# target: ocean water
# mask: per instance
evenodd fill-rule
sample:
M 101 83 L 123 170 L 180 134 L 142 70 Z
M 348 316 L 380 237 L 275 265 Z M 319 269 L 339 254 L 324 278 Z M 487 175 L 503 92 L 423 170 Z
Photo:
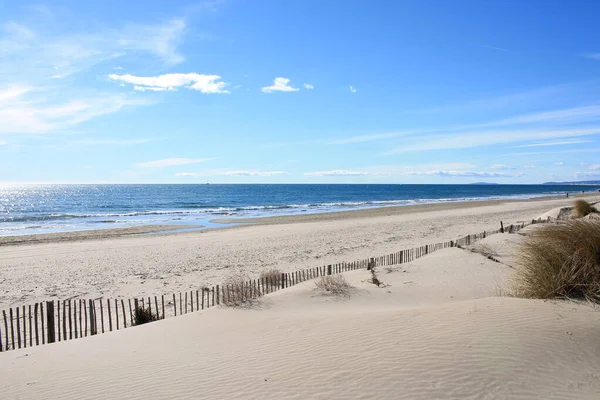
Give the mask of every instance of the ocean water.
M 209 227 L 216 226 L 209 221 L 215 218 L 259 217 L 264 216 L 337 211 L 361 208 L 494 199 L 524 199 L 567 192 L 598 191 L 598 187 L 563 185 L 385 185 L 379 184 L 367 185 L 295 185 L 291 184 L 257 185 L 194 185 L 158 184 L 154 185 L 29 185 L 0 187 L 0 235 L 12 235 L 120 227 L 144 224 L 186 224 Z

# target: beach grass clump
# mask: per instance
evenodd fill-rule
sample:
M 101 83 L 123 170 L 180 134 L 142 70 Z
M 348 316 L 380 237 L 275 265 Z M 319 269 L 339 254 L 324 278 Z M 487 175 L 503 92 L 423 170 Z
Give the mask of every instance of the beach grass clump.
M 327 275 L 323 276 L 316 280 L 315 285 L 316 289 L 320 291 L 336 295 L 347 295 L 354 288 L 347 281 L 343 275 Z
M 590 214 L 594 213 L 598 213 L 598 210 L 586 201 L 584 200 L 579 199 L 574 202 L 573 211 L 573 216 L 576 218 L 582 218 Z
M 281 286 L 282 278 L 282 274 L 283 274 L 279 269 L 273 268 L 263 270 L 260 274 L 260 278 L 272 285 L 274 285 L 277 287 Z
M 133 325 L 140 325 L 159 320 L 158 316 L 152 313 L 151 309 L 137 306 L 134 311 L 134 318 Z
M 234 306 L 251 299 L 256 295 L 253 291 L 249 281 L 249 277 L 243 272 L 237 272 L 228 276 L 223 285 L 224 291 L 223 300 L 223 304 L 227 306 Z
M 519 265 L 514 284 L 514 294 L 519 297 L 547 299 L 556 297 L 586 299 L 600 304 L 600 223 L 592 220 L 570 220 L 563 223 L 541 227 L 527 235 L 520 247 L 518 257 Z

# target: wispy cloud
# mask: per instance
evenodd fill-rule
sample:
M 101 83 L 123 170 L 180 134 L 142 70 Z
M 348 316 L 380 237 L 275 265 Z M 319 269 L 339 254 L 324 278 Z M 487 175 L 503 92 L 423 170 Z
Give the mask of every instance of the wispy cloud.
M 536 167 L 536 166 L 531 164 L 529 165 L 524 165 L 523 168 L 528 169 L 535 169 Z
M 27 90 L 12 90 L 10 96 L 0 90 L 0 102 L 0 133 L 25 134 L 42 134 L 67 129 L 81 123 L 103 115 L 113 113 L 125 107 L 149 104 L 149 100 L 132 97 L 126 94 L 105 94 L 93 92 L 83 97 L 78 96 L 66 101 L 55 97 L 42 88 Z
M 568 139 L 570 140 L 551 141 L 534 143 L 515 146 L 513 146 L 517 148 L 536 147 L 553 146 L 566 145 L 577 144 L 588 143 L 592 143 L 593 141 L 592 140 L 576 139 Z
M 287 175 L 288 173 L 284 171 L 264 171 L 242 170 L 234 170 L 232 171 L 227 171 L 222 173 L 222 175 L 226 175 L 249 176 L 270 176 L 283 175 Z
M 562 154 L 585 153 L 600 153 L 600 148 L 586 148 L 582 149 L 561 150 L 557 151 L 544 151 L 530 152 L 510 153 L 502 154 L 499 156 L 524 156 L 539 155 Z
M 333 144 L 361 143 L 374 141 L 387 140 L 408 136 L 448 133 L 465 131 L 485 128 L 489 128 L 507 126 L 515 126 L 533 124 L 543 124 L 553 126 L 569 123 L 574 124 L 600 120 L 600 106 L 586 106 L 571 108 L 540 112 L 530 113 L 483 123 L 442 127 L 437 127 L 426 129 L 418 129 L 387 133 L 382 133 L 357 136 L 339 139 L 331 142 Z M 522 127 L 518 127 L 515 129 L 522 129 Z
M 479 45 L 482 47 L 494 50 L 505 52 L 510 52 L 509 50 L 501 47 L 492 46 L 488 45 Z
M 489 172 L 463 171 L 441 170 L 432 170 L 434 171 L 414 172 L 408 173 L 411 175 L 441 176 L 446 177 L 485 177 L 498 178 L 521 177 L 525 175 L 522 173 L 509 173 Z
M 175 176 L 180 177 L 194 177 L 221 176 L 240 176 L 265 177 L 283 175 L 288 175 L 288 173 L 284 171 L 268 171 L 246 170 L 206 170 L 208 171 L 194 172 L 184 172 L 176 173 Z
M 0 140 L 0 146 L 8 144 L 7 143 L 7 142 Z
M 415 114 L 448 113 L 464 112 L 471 113 L 478 111 L 485 110 L 519 109 L 531 109 L 532 106 L 539 108 L 550 105 L 553 107 L 557 104 L 567 104 L 559 100 L 568 98 L 570 102 L 577 101 L 586 101 L 597 98 L 596 93 L 600 82 L 597 80 L 590 80 L 554 85 L 509 93 L 505 93 L 494 96 L 485 97 L 468 101 L 461 103 L 436 106 L 407 112 Z M 592 93 L 592 97 L 588 96 Z
M 134 58 L 147 62 L 161 62 L 172 66 L 184 60 L 177 50 L 185 32 L 185 21 L 177 18 L 151 25 L 125 24 L 116 28 L 96 29 L 88 26 L 83 30 L 72 29 L 65 35 L 64 25 L 69 25 L 71 16 L 46 6 L 43 13 L 28 16 L 27 21 L 8 21 L 0 26 L 0 123 L 0 133 L 47 133 L 69 129 L 80 123 L 108 114 L 116 112 L 127 106 L 150 104 L 150 101 L 123 94 L 76 86 L 74 79 L 64 79 L 89 70 L 109 60 Z
M 192 164 L 201 163 L 213 160 L 216 158 L 202 158 L 198 159 L 184 158 L 168 158 L 166 159 L 157 160 L 153 161 L 136 163 L 135 166 L 142 168 L 149 168 L 166 167 Z
M 586 57 L 595 60 L 600 60 L 600 53 L 588 53 L 583 55 Z
M 371 175 L 375 175 L 378 173 L 372 172 L 361 171 L 343 170 L 330 170 L 332 171 L 328 171 L 308 172 L 303 174 L 306 176 L 316 176 L 320 177 L 327 176 L 360 176 Z
M 559 162 L 555 162 L 552 164 L 559 166 L 563 166 L 565 165 L 564 162 L 560 161 Z
M 141 51 L 156 55 L 169 64 L 178 64 L 186 60 L 177 50 L 181 42 L 186 29 L 186 22 L 182 19 L 176 18 L 158 26 L 138 25 L 130 25 L 125 27 L 122 31 L 117 34 L 117 42 L 119 46 L 129 51 Z
M 201 93 L 218 94 L 231 93 L 223 88 L 228 84 L 222 81 L 219 75 L 207 75 L 195 73 L 171 73 L 157 76 L 141 77 L 127 74 L 121 75 L 112 74 L 108 76 L 113 81 L 129 83 L 134 85 L 134 90 L 143 91 L 149 90 L 152 91 L 173 91 L 180 87 L 184 87 L 188 89 L 200 91 Z
M 496 164 L 491 166 L 491 169 L 506 170 L 513 170 L 517 169 L 515 167 L 502 164 Z
M 351 84 L 349 87 L 350 92 L 352 93 L 356 93 L 357 91 Z
M 103 145 L 112 146 L 130 145 L 141 144 L 147 143 L 151 141 L 151 139 L 116 139 L 107 138 L 103 139 L 88 139 L 68 141 L 69 144 L 89 146 Z
M 308 90 L 310 90 L 314 89 L 314 85 L 305 83 L 304 85 L 303 83 L 304 88 Z
M 277 92 L 292 92 L 299 91 L 299 89 L 294 87 L 289 84 L 291 81 L 290 79 L 282 77 L 278 77 L 274 79 L 273 85 L 261 88 L 261 91 L 266 93 Z
M 588 128 L 543 129 L 523 129 L 483 131 L 477 130 L 458 132 L 451 134 L 428 135 L 426 141 L 421 138 L 413 139 L 401 147 L 397 147 L 382 154 L 396 154 L 408 152 L 453 149 L 470 148 L 527 141 L 593 135 L 600 134 L 600 126 Z
M 595 164 L 588 166 L 588 169 L 591 170 L 600 170 L 600 164 Z

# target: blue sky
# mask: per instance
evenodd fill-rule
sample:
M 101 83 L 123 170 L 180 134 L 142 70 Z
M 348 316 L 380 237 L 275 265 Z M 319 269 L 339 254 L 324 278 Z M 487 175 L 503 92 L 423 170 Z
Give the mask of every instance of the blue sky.
M 485 181 L 504 183 L 535 183 L 553 180 L 600 179 L 600 32 L 597 28 L 600 2 L 510 1 L 293 1 L 229 0 L 202 2 L 158 1 L 102 2 L 56 1 L 46 4 L 0 0 L 0 182 L 223 183 L 458 183 Z

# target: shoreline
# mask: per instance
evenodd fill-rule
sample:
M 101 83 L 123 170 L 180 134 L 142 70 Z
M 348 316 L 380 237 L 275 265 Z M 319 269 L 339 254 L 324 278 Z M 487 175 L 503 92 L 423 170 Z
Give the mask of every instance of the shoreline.
M 211 223 L 226 224 L 263 224 L 267 225 L 306 222 L 310 222 L 328 220 L 332 221 L 336 220 L 355 219 L 382 216 L 391 216 L 416 213 L 418 212 L 441 211 L 466 208 L 473 208 L 515 203 L 528 203 L 555 200 L 586 199 L 593 199 L 600 202 L 600 193 L 587 193 L 585 194 L 570 195 L 568 199 L 564 196 L 551 195 L 535 197 L 528 199 L 503 199 L 483 200 L 461 201 L 451 201 L 435 203 L 428 203 L 409 205 L 398 205 L 364 208 L 353 210 L 348 210 L 314 213 L 274 216 L 239 218 L 217 218 L 209 220 Z
M 0 249 L 0 308 L 52 299 L 79 298 L 129 298 L 178 293 L 221 284 L 233 275 L 240 274 L 250 277 L 258 277 L 262 271 L 273 268 L 286 272 L 390 254 L 400 250 L 449 240 L 490 229 L 497 229 L 502 221 L 507 224 L 534 219 L 553 209 L 571 205 L 573 198 L 543 199 L 515 202 L 500 201 L 444 203 L 428 205 L 369 209 L 338 213 L 265 218 L 254 223 L 211 229 L 173 232 L 181 226 L 147 226 L 104 231 L 87 231 L 54 235 L 22 236 L 6 239 Z M 166 233 L 143 234 L 164 228 Z M 600 196 L 588 196 L 591 201 L 599 200 Z
M 203 232 L 241 228 L 254 225 L 275 225 L 327 221 L 355 220 L 376 217 L 388 217 L 405 215 L 424 212 L 447 211 L 517 203 L 534 203 L 553 200 L 566 200 L 582 198 L 600 201 L 600 193 L 588 193 L 584 194 L 573 194 L 568 198 L 555 195 L 541 196 L 528 199 L 507 199 L 464 201 L 454 201 L 408 205 L 399 205 L 363 208 L 349 210 L 281 215 L 270 215 L 262 217 L 246 217 L 216 218 L 208 220 L 209 225 L 218 224 L 223 226 L 212 227 L 203 225 L 187 224 L 179 224 L 175 225 L 163 224 L 134 225 L 126 227 L 76 230 L 63 232 L 35 233 L 31 234 L 0 236 L 0 246 L 46 243 L 55 243 L 69 241 L 81 241 L 127 237 L 138 235 L 156 234 L 162 236 L 187 234 L 195 232 Z
M 202 229 L 202 226 L 185 225 L 137 225 L 128 227 L 80 230 L 64 232 L 45 233 L 5 236 L 0 236 L 0 246 L 6 246 L 27 244 L 54 243 L 69 241 L 75 241 L 105 239 L 157 233 L 167 233 L 184 229 L 193 229 L 195 228 Z

